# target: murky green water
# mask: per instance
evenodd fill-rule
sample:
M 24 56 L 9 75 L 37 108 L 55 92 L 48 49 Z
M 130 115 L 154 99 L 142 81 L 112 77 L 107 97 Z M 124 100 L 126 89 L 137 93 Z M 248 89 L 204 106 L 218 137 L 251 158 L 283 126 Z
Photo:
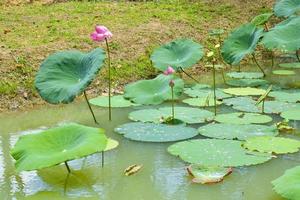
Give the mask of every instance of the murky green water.
M 105 128 L 109 137 L 117 140 L 121 143 L 118 148 L 105 154 L 105 166 L 101 169 L 101 154 L 90 155 L 86 160 L 82 159 L 76 160 L 69 163 L 73 173 L 68 176 L 66 168 L 62 165 L 38 171 L 15 173 L 13 161 L 8 153 L 20 135 L 29 133 L 33 130 L 54 126 L 58 124 L 71 121 L 90 126 L 95 126 L 84 101 L 64 106 L 52 107 L 46 106 L 41 109 L 20 113 L 0 114 L 0 199 L 47 199 L 94 199 L 117 200 L 278 200 L 282 199 L 272 189 L 271 181 L 282 175 L 284 171 L 299 164 L 300 158 L 300 153 L 284 155 L 260 165 L 248 167 L 235 168 L 233 174 L 229 176 L 221 183 L 210 185 L 204 185 L 192 184 L 185 169 L 187 165 L 178 158 L 168 154 L 166 150 L 171 143 L 146 143 L 130 141 L 113 132 L 113 128 L 128 121 L 127 116 L 129 112 L 136 108 L 114 109 L 112 123 L 107 120 L 107 110 L 103 108 L 94 108 L 101 127 Z M 131 164 L 142 164 L 144 168 L 138 173 L 130 177 L 123 176 L 123 170 Z M 296 76 L 292 76 L 280 82 L 286 85 L 297 82 Z M 201 81 L 206 82 L 211 79 L 207 76 L 202 76 Z M 278 77 L 271 77 L 270 80 L 277 81 Z M 230 111 L 224 105 L 221 110 Z M 217 79 L 221 81 L 221 75 Z

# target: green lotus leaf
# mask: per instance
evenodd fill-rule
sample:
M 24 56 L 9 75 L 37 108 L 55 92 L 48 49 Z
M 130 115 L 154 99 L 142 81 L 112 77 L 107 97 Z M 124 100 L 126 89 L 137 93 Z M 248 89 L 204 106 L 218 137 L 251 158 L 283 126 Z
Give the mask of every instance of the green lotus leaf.
M 295 75 L 296 73 L 294 71 L 290 70 L 273 70 L 272 73 L 276 75 Z
M 201 109 L 196 108 L 184 107 L 174 107 L 175 114 L 175 118 L 189 124 L 201 123 L 212 120 L 213 116 L 213 113 L 209 111 Z M 167 118 L 172 116 L 172 107 L 162 107 L 164 108 L 154 109 L 146 109 L 134 111 L 129 114 L 129 118 L 134 121 L 149 122 L 160 123 L 164 122 Z
M 71 160 L 76 159 L 95 153 L 103 151 L 106 147 L 107 143 L 107 139 L 103 129 L 89 127 L 72 123 L 49 129 L 36 134 L 32 134 L 21 136 L 14 147 L 11 151 L 12 157 L 16 160 L 15 164 L 17 171 L 27 171 L 45 168 L 52 166 Z
M 105 149 L 104 150 L 104 151 L 108 151 L 114 149 L 118 147 L 119 143 L 118 141 L 110 138 L 107 139 L 107 144 Z
M 300 141 L 288 138 L 279 137 L 265 136 L 257 136 L 259 137 L 255 137 L 247 139 L 243 145 L 243 147 L 249 150 L 267 153 L 273 153 L 277 154 L 294 153 L 298 151 L 299 151 L 300 145 Z
M 206 84 L 196 84 L 190 88 L 196 90 L 200 89 L 204 89 L 211 88 L 211 86 Z
M 296 63 L 283 63 L 279 64 L 279 67 L 283 68 L 296 69 L 300 69 L 300 63 L 298 62 Z
M 280 177 L 273 181 L 272 180 L 273 188 L 274 190 L 283 197 L 290 200 L 299 200 L 300 198 L 300 166 L 299 166 L 294 167 L 294 168 L 286 170 L 284 174 Z
M 125 99 L 123 95 L 116 95 L 111 97 L 111 107 L 123 107 L 138 106 L 138 104 L 133 103 L 130 101 L 126 99 Z M 105 107 L 109 107 L 109 97 L 107 96 L 100 96 L 89 100 L 90 103 L 96 106 Z
M 266 91 L 267 90 L 257 88 L 245 87 L 239 87 L 235 88 L 231 88 L 223 89 L 224 92 L 228 94 L 239 96 L 258 96 L 263 95 Z
M 204 54 L 202 45 L 199 44 L 189 39 L 177 39 L 158 48 L 154 50 L 153 54 L 151 55 L 151 59 L 154 64 L 155 65 L 153 66 L 162 71 L 166 70 L 168 66 L 171 66 L 176 70 L 181 67 L 183 68 L 187 68 L 192 66 L 198 62 L 203 56 Z
M 224 34 L 225 30 L 224 32 L 224 29 L 211 29 L 213 30 L 209 30 L 209 35 L 214 36 L 218 36 Z
M 189 88 L 185 88 L 184 91 L 184 93 L 191 97 L 197 98 L 195 97 L 202 98 L 212 98 L 214 93 L 213 89 L 206 89 L 208 88 L 202 89 L 197 89 Z M 231 95 L 225 93 L 220 89 L 216 89 L 216 95 L 217 99 L 222 99 L 231 97 Z
M 189 99 L 184 99 L 183 102 L 184 103 L 191 105 L 191 106 L 206 107 L 214 106 L 214 99 L 212 98 L 187 98 Z M 223 104 L 222 103 L 222 101 L 218 100 L 216 100 L 216 104 L 219 105 Z
M 234 140 L 205 139 L 196 139 L 176 143 L 168 147 L 168 152 L 174 156 L 178 156 L 184 161 L 189 163 L 202 165 L 207 166 L 233 167 L 244 166 L 259 164 L 263 163 L 271 159 L 271 154 L 250 152 L 245 150 L 242 146 L 242 142 Z
M 268 84 L 268 81 L 267 81 L 263 79 L 234 79 L 226 81 L 226 84 L 231 86 L 242 87 L 255 87 L 263 85 Z
M 281 17 L 287 17 L 291 16 L 300 12 L 300 0 L 278 0 L 275 5 L 274 8 L 274 12 L 276 16 Z
M 137 141 L 150 142 L 168 142 L 182 140 L 194 137 L 198 134 L 196 129 L 182 125 L 171 125 L 161 124 L 149 123 L 137 122 L 133 122 L 131 123 L 127 123 L 117 127 L 115 130 L 118 133 L 129 139 Z
M 191 165 L 187 168 L 187 169 L 190 175 L 193 176 L 192 182 L 195 183 L 208 184 L 212 183 L 216 183 L 221 182 L 224 178 L 226 176 L 232 173 L 232 168 L 218 167 L 209 166 L 207 167 L 195 164 Z
M 256 46 L 260 38 L 262 37 L 263 29 L 259 28 L 256 28 L 256 26 L 250 23 L 241 26 L 233 31 L 225 41 L 221 49 L 221 53 L 223 58 L 226 63 L 233 65 L 239 64 L 240 62 L 246 55 L 251 54 L 255 51 Z
M 258 79 L 263 77 L 264 76 L 263 73 L 259 72 L 230 72 L 225 75 L 231 78 L 244 79 Z
M 269 96 L 274 98 L 279 101 L 295 103 L 300 102 L 300 90 L 298 89 L 291 89 L 289 90 L 284 90 L 274 91 L 270 92 Z
M 300 109 L 299 107 L 297 108 L 289 109 L 285 111 L 282 112 L 280 116 L 283 118 L 287 119 L 288 120 L 300 120 Z
M 168 75 L 168 76 L 161 74 L 154 79 L 148 80 L 142 80 L 132 83 L 129 84 L 125 86 L 125 92 L 124 97 L 129 99 L 138 104 L 151 105 L 156 105 L 161 103 L 165 101 L 166 100 L 171 100 L 172 98 L 172 94 L 171 89 L 169 85 L 170 80 L 174 80 L 174 88 L 173 86 L 174 94 L 174 99 L 177 99 L 181 94 L 184 87 L 184 83 L 183 80 L 173 75 Z
M 214 124 L 210 124 L 203 126 L 201 126 L 198 130 L 200 134 L 208 137 L 222 139 L 232 139 L 245 140 L 251 137 L 260 136 L 274 136 L 278 135 L 278 131 L 276 127 L 274 126 L 257 125 L 253 124 L 241 125 L 243 124 L 220 124 L 216 123 L 216 124 L 212 123 Z
M 284 51 L 295 51 L 299 49 L 300 49 L 300 36 L 299 38 L 300 32 L 300 17 L 292 17 L 278 24 L 273 28 L 272 28 L 267 32 L 264 35 L 262 42 L 265 46 L 266 48 L 271 49 L 278 49 Z
M 222 123 L 235 124 L 262 124 L 267 123 L 272 121 L 272 118 L 269 116 L 256 113 L 249 113 L 235 112 L 237 113 L 232 113 L 220 114 L 215 117 L 215 121 Z
M 96 76 L 102 65 L 105 58 L 105 54 L 103 50 L 98 48 L 88 53 L 83 53 L 79 51 L 62 51 L 51 55 L 42 63 L 40 68 L 36 76 L 35 81 L 35 86 L 38 92 L 43 99 L 49 103 L 53 104 L 66 103 L 70 103 L 87 88 Z
M 258 15 L 254 17 L 251 21 L 251 23 L 255 25 L 256 26 L 264 25 L 270 18 L 273 14 L 274 13 L 264 13 L 259 15 Z

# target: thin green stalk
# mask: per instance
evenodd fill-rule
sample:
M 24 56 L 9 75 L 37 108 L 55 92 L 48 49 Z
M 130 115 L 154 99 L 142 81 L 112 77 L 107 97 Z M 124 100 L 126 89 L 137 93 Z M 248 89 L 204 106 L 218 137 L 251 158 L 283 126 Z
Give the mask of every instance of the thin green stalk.
M 192 76 L 188 74 L 188 73 L 184 71 L 182 67 L 179 67 L 179 68 L 183 73 L 196 82 L 199 83 L 199 81 Z
M 227 85 L 226 79 L 224 74 L 224 70 L 222 68 L 221 71 L 222 77 L 225 85 L 226 83 Z
M 238 72 L 241 72 L 241 65 L 239 63 L 238 68 Z
M 259 69 L 260 69 L 264 76 L 265 78 L 266 75 L 264 71 L 257 61 L 257 60 L 255 56 L 255 54 L 252 54 L 253 59 Z
M 90 111 L 93 117 L 95 123 L 98 124 L 99 124 L 97 121 L 91 106 L 89 102 L 85 91 L 84 92 L 84 96 Z
M 273 70 L 274 64 L 274 53 L 271 49 L 271 60 L 272 64 L 271 67 Z
M 216 84 L 215 69 L 215 65 L 214 61 L 212 61 L 213 69 L 213 82 L 214 96 L 214 113 L 216 117 L 217 113 L 217 110 L 216 105 L 217 107 L 216 102 Z
M 172 97 L 172 118 L 173 122 L 175 118 L 174 103 L 175 105 L 174 98 L 174 91 L 173 87 L 171 87 Z
M 300 62 L 300 57 L 298 51 L 296 51 L 296 56 L 299 62 Z
M 265 103 L 265 99 L 263 99 L 262 106 L 262 113 L 264 113 Z
M 111 115 L 111 62 L 110 55 L 110 51 L 107 38 L 105 38 L 106 45 L 108 57 L 108 71 L 109 85 L 109 89 L 108 94 L 109 92 L 108 96 L 109 94 L 109 120 L 110 122 L 112 118 Z
M 68 171 L 68 173 L 71 173 L 71 171 L 67 162 L 66 161 L 64 162 L 66 167 Z
M 102 160 L 101 165 L 103 169 L 104 166 L 104 151 L 102 151 Z

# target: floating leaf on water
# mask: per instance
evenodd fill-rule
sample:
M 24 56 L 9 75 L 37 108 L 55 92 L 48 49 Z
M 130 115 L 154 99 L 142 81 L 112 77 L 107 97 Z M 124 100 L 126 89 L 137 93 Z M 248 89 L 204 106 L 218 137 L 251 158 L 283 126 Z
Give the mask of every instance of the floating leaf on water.
M 279 137 L 265 136 L 257 136 L 259 137 L 254 137 L 247 139 L 243 145 L 243 147 L 251 151 L 255 151 L 267 153 L 283 154 L 288 153 L 294 153 L 298 151 L 299 151 L 300 145 L 300 141 L 288 138 Z
M 300 62 L 296 62 L 298 63 L 283 63 L 279 64 L 279 67 L 284 68 L 295 69 L 299 69 L 300 67 Z
M 200 89 L 204 89 L 211 88 L 211 86 L 206 84 L 196 84 L 192 87 L 190 88 L 196 90 Z
M 300 198 L 300 166 L 296 166 L 296 167 L 286 170 L 284 174 L 278 178 L 273 181 L 272 180 L 273 189 L 279 194 L 283 197 L 287 199 L 294 200 L 299 200 Z
M 233 167 L 244 166 L 259 164 L 266 162 L 272 158 L 271 154 L 259 153 L 261 154 L 254 153 L 247 151 L 241 146 L 242 142 L 234 140 L 205 139 L 198 139 L 196 140 L 190 140 L 176 143 L 168 147 L 168 152 L 174 156 L 178 156 L 184 161 L 193 164 L 197 164 L 207 166 Z
M 268 81 L 267 81 L 263 79 L 234 79 L 226 81 L 226 84 L 231 86 L 244 87 L 255 87 L 263 85 L 268 84 Z
M 15 164 L 17 171 L 27 171 L 45 168 L 59 164 L 63 162 L 84 157 L 91 154 L 103 151 L 107 145 L 107 140 L 103 129 L 89 127 L 73 123 L 71 124 L 66 124 L 59 127 L 52 128 L 41 132 L 37 134 L 32 134 L 21 136 L 14 147 L 11 151 L 12 157 L 16 160 Z
M 158 48 L 154 50 L 154 51 L 151 56 L 151 59 L 153 63 L 156 68 L 162 71 L 166 70 L 168 66 L 172 66 L 177 72 L 179 67 L 186 68 L 190 67 L 197 63 L 203 56 L 204 55 L 203 46 L 189 39 L 177 39 Z
M 296 129 L 289 125 L 289 121 L 287 120 L 283 120 L 283 121 L 276 123 L 276 126 L 279 131 L 279 132 L 284 133 L 289 133 L 295 131 L 293 130 L 297 130 Z
M 300 108 L 292 108 L 294 109 L 290 109 L 282 112 L 280 116 L 283 118 L 287 119 L 288 120 L 300 120 Z
M 256 26 L 265 25 L 263 24 L 267 23 L 270 18 L 273 14 L 274 13 L 264 13 L 259 15 L 258 15 L 254 17 L 251 21 L 251 23 L 255 25 Z
M 191 97 L 207 98 L 209 96 L 213 97 L 213 89 L 198 89 L 186 88 L 184 91 L 184 93 Z M 216 95 L 217 99 L 222 99 L 231 97 L 231 95 L 225 93 L 220 89 L 216 89 Z
M 130 101 L 126 99 L 125 99 L 123 95 L 116 95 L 111 97 L 111 107 L 123 107 L 138 106 L 138 104 L 133 103 Z M 89 100 L 90 103 L 96 106 L 105 107 L 109 107 L 109 97 L 107 96 L 100 96 Z
M 256 79 L 263 78 L 264 74 L 260 72 L 230 72 L 225 75 L 231 78 L 242 79 Z
M 129 176 L 133 175 L 140 171 L 142 169 L 143 165 L 133 164 L 135 165 L 131 165 L 127 167 L 124 171 L 124 175 Z
M 267 90 L 257 88 L 245 87 L 240 87 L 236 88 L 231 88 L 223 89 L 224 92 L 228 94 L 239 96 L 256 96 L 263 95 L 266 91 Z
M 176 99 L 181 95 L 184 85 L 184 84 L 183 80 L 173 75 L 168 75 L 168 76 L 161 74 L 154 79 L 148 80 L 140 80 L 136 82 L 132 83 L 129 84 L 125 86 L 125 92 L 124 96 L 129 99 L 138 104 L 151 105 L 156 105 L 161 103 L 165 101 L 166 100 L 171 100 L 172 98 L 172 94 L 171 89 L 169 85 L 170 80 L 173 80 L 175 84 L 173 88 L 174 92 L 174 98 Z
M 247 55 L 251 54 L 254 52 L 258 42 L 262 36 L 263 32 L 263 29 L 259 28 L 258 28 L 254 25 L 250 23 L 242 25 L 241 26 L 234 30 L 224 42 L 222 47 L 221 49 L 221 53 L 223 58 L 226 63 L 233 65 L 239 64 L 242 59 Z
M 220 114 L 215 117 L 215 121 L 222 123 L 235 124 L 262 124 L 267 123 L 272 121 L 272 118 L 269 116 L 256 113 L 247 113 L 238 112 L 234 113 Z
M 257 125 L 251 124 L 244 125 L 238 124 L 226 124 L 212 123 L 214 124 L 210 124 L 203 126 L 201 126 L 198 130 L 200 134 L 208 137 L 222 139 L 232 139 L 245 140 L 248 138 L 256 136 L 274 136 L 278 135 L 278 131 L 276 127 L 274 126 Z
M 52 104 L 67 103 L 71 102 L 87 88 L 96 76 L 102 65 L 105 58 L 105 54 L 103 50 L 99 48 L 97 48 L 92 51 L 88 53 L 83 53 L 79 51 L 62 51 L 51 55 L 42 63 L 38 72 L 35 79 L 35 86 L 38 92 L 45 101 Z
M 193 177 L 192 182 L 195 183 L 207 184 L 216 183 L 223 181 L 224 177 L 232 173 L 233 169 L 232 168 L 218 167 L 207 167 L 195 164 L 188 166 L 187 169 L 188 173 Z
M 118 133 L 129 139 L 138 141 L 149 142 L 168 142 L 182 140 L 194 137 L 194 136 L 198 135 L 197 130 L 193 128 L 184 126 L 185 125 L 172 125 L 160 124 L 150 123 L 135 122 L 131 123 L 127 123 L 117 127 L 115 130 Z
M 183 102 L 184 103 L 191 105 L 191 106 L 206 107 L 214 106 L 214 99 L 212 98 L 187 98 L 189 99 L 184 99 Z M 222 103 L 222 101 L 218 100 L 216 102 L 217 105 L 221 105 Z
M 274 91 L 270 92 L 269 96 L 274 97 L 276 100 L 286 102 L 296 103 L 300 101 L 300 90 L 298 89 L 291 89 L 287 90 L 282 90 Z
M 276 75 L 295 75 L 296 73 L 294 71 L 288 70 L 273 70 L 272 73 Z
M 275 3 L 274 10 L 275 15 L 279 17 L 288 17 L 293 15 L 299 13 L 300 9 L 300 0 L 280 0 Z
M 104 150 L 104 151 L 108 151 L 116 148 L 117 146 L 118 148 L 119 142 L 118 141 L 110 138 L 107 139 L 107 144 L 105 149 Z

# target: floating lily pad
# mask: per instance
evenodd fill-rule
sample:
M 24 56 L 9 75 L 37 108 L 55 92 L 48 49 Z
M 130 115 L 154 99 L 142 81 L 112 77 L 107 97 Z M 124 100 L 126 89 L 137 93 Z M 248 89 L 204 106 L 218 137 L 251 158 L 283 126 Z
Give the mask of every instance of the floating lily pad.
M 294 14 L 296 14 L 300 12 L 300 0 L 278 0 L 275 5 L 274 8 L 274 12 L 276 16 L 281 17 L 288 17 Z
M 198 89 L 186 88 L 184 91 L 184 93 L 191 97 L 197 97 L 202 98 L 213 97 L 213 89 Z M 216 89 L 216 95 L 217 99 L 222 99 L 231 97 L 231 95 L 225 93 L 220 89 Z
M 260 72 L 230 72 L 226 74 L 227 76 L 231 78 L 244 79 L 258 79 L 264 77 L 264 74 Z
M 244 87 L 255 87 L 263 85 L 268 84 L 268 81 L 267 81 L 263 79 L 234 79 L 226 81 L 226 85 L 227 84 L 231 86 Z
M 124 124 L 116 128 L 115 129 L 116 132 L 131 140 L 147 142 L 168 142 L 182 140 L 194 137 L 198 134 L 196 129 L 189 127 L 188 127 L 181 125 L 171 125 L 161 124 L 149 123 L 137 122 L 134 122 L 130 123 Z
M 83 53 L 79 51 L 62 51 L 51 55 L 42 63 L 38 72 L 35 79 L 35 86 L 38 92 L 45 101 L 52 104 L 67 103 L 71 102 L 87 88 L 95 77 L 102 66 L 103 62 L 105 58 L 105 54 L 103 50 L 98 48 L 88 53 Z
M 192 87 L 190 88 L 196 90 L 200 89 L 204 89 L 211 88 L 211 86 L 206 84 L 196 84 Z
M 239 87 L 235 88 L 231 88 L 223 89 L 224 92 L 228 94 L 239 96 L 256 96 L 263 95 L 266 91 L 267 90 L 257 88 L 245 87 Z
M 290 70 L 273 70 L 272 73 L 276 75 L 295 75 L 295 72 Z
M 251 21 L 251 23 L 255 25 L 256 26 L 265 25 L 263 24 L 267 23 L 270 18 L 273 14 L 274 13 L 264 13 L 259 15 L 258 15 L 254 17 Z
M 248 149 L 252 151 L 257 151 L 267 153 L 283 154 L 288 153 L 294 153 L 298 151 L 299 151 L 300 145 L 300 141 L 288 138 L 279 137 L 265 136 L 258 136 L 260 137 L 255 137 L 247 139 L 245 143 L 242 145 L 247 149 Z
M 295 103 L 300 102 L 300 90 L 298 89 L 292 89 L 288 90 L 284 90 L 274 91 L 270 92 L 269 96 L 274 97 L 276 100 L 281 101 Z
M 242 25 L 241 26 L 234 30 L 224 42 L 222 47 L 221 49 L 221 53 L 223 58 L 226 63 L 234 65 L 239 64 L 242 59 L 247 55 L 251 54 L 254 52 L 258 42 L 262 36 L 263 32 L 263 29 L 259 28 L 258 28 L 254 25 L 250 23 Z
M 162 71 L 166 70 L 168 66 L 171 66 L 177 71 L 179 67 L 186 68 L 193 66 L 195 64 L 203 57 L 204 53 L 202 45 L 199 44 L 189 39 L 177 39 L 158 48 L 154 50 L 153 54 L 151 55 L 151 59 L 153 63 L 156 68 Z
M 170 80 L 174 80 L 174 88 L 173 86 L 174 94 L 174 98 L 177 99 L 181 94 L 183 90 L 184 84 L 183 80 L 173 75 L 168 75 L 168 76 L 161 74 L 154 79 L 148 80 L 142 80 L 132 83 L 129 84 L 125 86 L 125 92 L 124 96 L 129 99 L 138 104 L 153 105 L 159 104 L 166 100 L 168 100 L 172 99 L 172 94 L 171 89 L 169 85 Z
M 280 116 L 283 118 L 290 120 L 300 120 L 300 108 L 293 108 L 295 109 L 290 109 L 283 112 L 282 112 Z
M 175 118 L 189 124 L 200 123 L 201 123 L 212 120 L 213 116 L 213 113 L 209 111 L 203 109 L 186 107 L 174 107 L 175 114 Z M 145 122 L 152 122 L 159 123 L 164 122 L 165 119 L 172 116 L 172 108 L 170 107 L 162 107 L 164 108 L 154 109 L 145 109 L 131 112 L 129 115 L 130 120 Z
M 295 69 L 299 69 L 300 67 L 300 62 L 296 62 L 298 63 L 283 63 L 279 64 L 279 67 L 284 68 Z
M 36 134 L 32 134 L 21 136 L 14 147 L 11 151 L 12 157 L 16 160 L 15 164 L 17 171 L 27 171 L 45 168 L 59 164 L 63 162 L 79 158 L 98 152 L 105 150 L 108 142 L 103 129 L 89 127 L 77 124 L 65 124 L 63 126 L 52 128 Z
M 224 177 L 232 173 L 232 168 L 218 167 L 211 167 L 213 166 L 208 167 L 200 166 L 202 165 L 193 164 L 188 167 L 187 170 L 190 175 L 194 177 L 192 180 L 193 183 L 199 183 L 204 184 L 217 183 L 223 181 Z
M 138 104 L 133 103 L 130 101 L 126 99 L 125 99 L 123 95 L 116 95 L 111 97 L 111 107 L 124 107 L 137 106 Z M 108 96 L 100 96 L 89 100 L 90 103 L 97 106 L 104 107 L 108 107 L 109 105 L 109 100 Z
M 238 112 L 234 113 L 220 114 L 215 117 L 215 121 L 222 123 L 235 124 L 262 124 L 267 123 L 272 121 L 272 118 L 269 116 L 256 113 L 247 113 Z
M 245 166 L 259 164 L 263 163 L 271 159 L 271 154 L 250 152 L 245 150 L 242 146 L 242 142 L 234 140 L 205 139 L 199 139 L 195 140 L 190 140 L 176 143 L 168 147 L 168 152 L 174 156 L 178 156 L 184 161 L 189 163 L 202 165 L 207 166 L 235 167 L 241 166 Z
M 187 98 L 189 99 L 184 99 L 183 102 L 184 103 L 191 105 L 191 106 L 206 107 L 214 106 L 214 99 L 212 98 Z M 216 104 L 219 105 L 223 104 L 222 103 L 222 101 L 216 100 Z
M 256 125 L 252 124 L 243 125 L 237 124 L 221 124 L 215 123 L 217 124 L 210 124 L 200 127 L 198 130 L 200 134 L 208 137 L 222 139 L 232 139 L 245 140 L 251 137 L 258 136 L 275 136 L 279 133 L 278 132 L 277 128 L 274 126 Z
M 272 183 L 274 187 L 273 189 L 279 194 L 283 197 L 290 200 L 299 200 L 300 198 L 300 166 L 299 166 L 294 167 L 294 168 L 286 170 L 284 174 L 280 177 L 273 181 L 272 182 Z
M 118 141 L 110 138 L 108 138 L 106 148 L 105 147 L 104 151 L 108 151 L 114 149 L 118 147 L 119 143 Z

